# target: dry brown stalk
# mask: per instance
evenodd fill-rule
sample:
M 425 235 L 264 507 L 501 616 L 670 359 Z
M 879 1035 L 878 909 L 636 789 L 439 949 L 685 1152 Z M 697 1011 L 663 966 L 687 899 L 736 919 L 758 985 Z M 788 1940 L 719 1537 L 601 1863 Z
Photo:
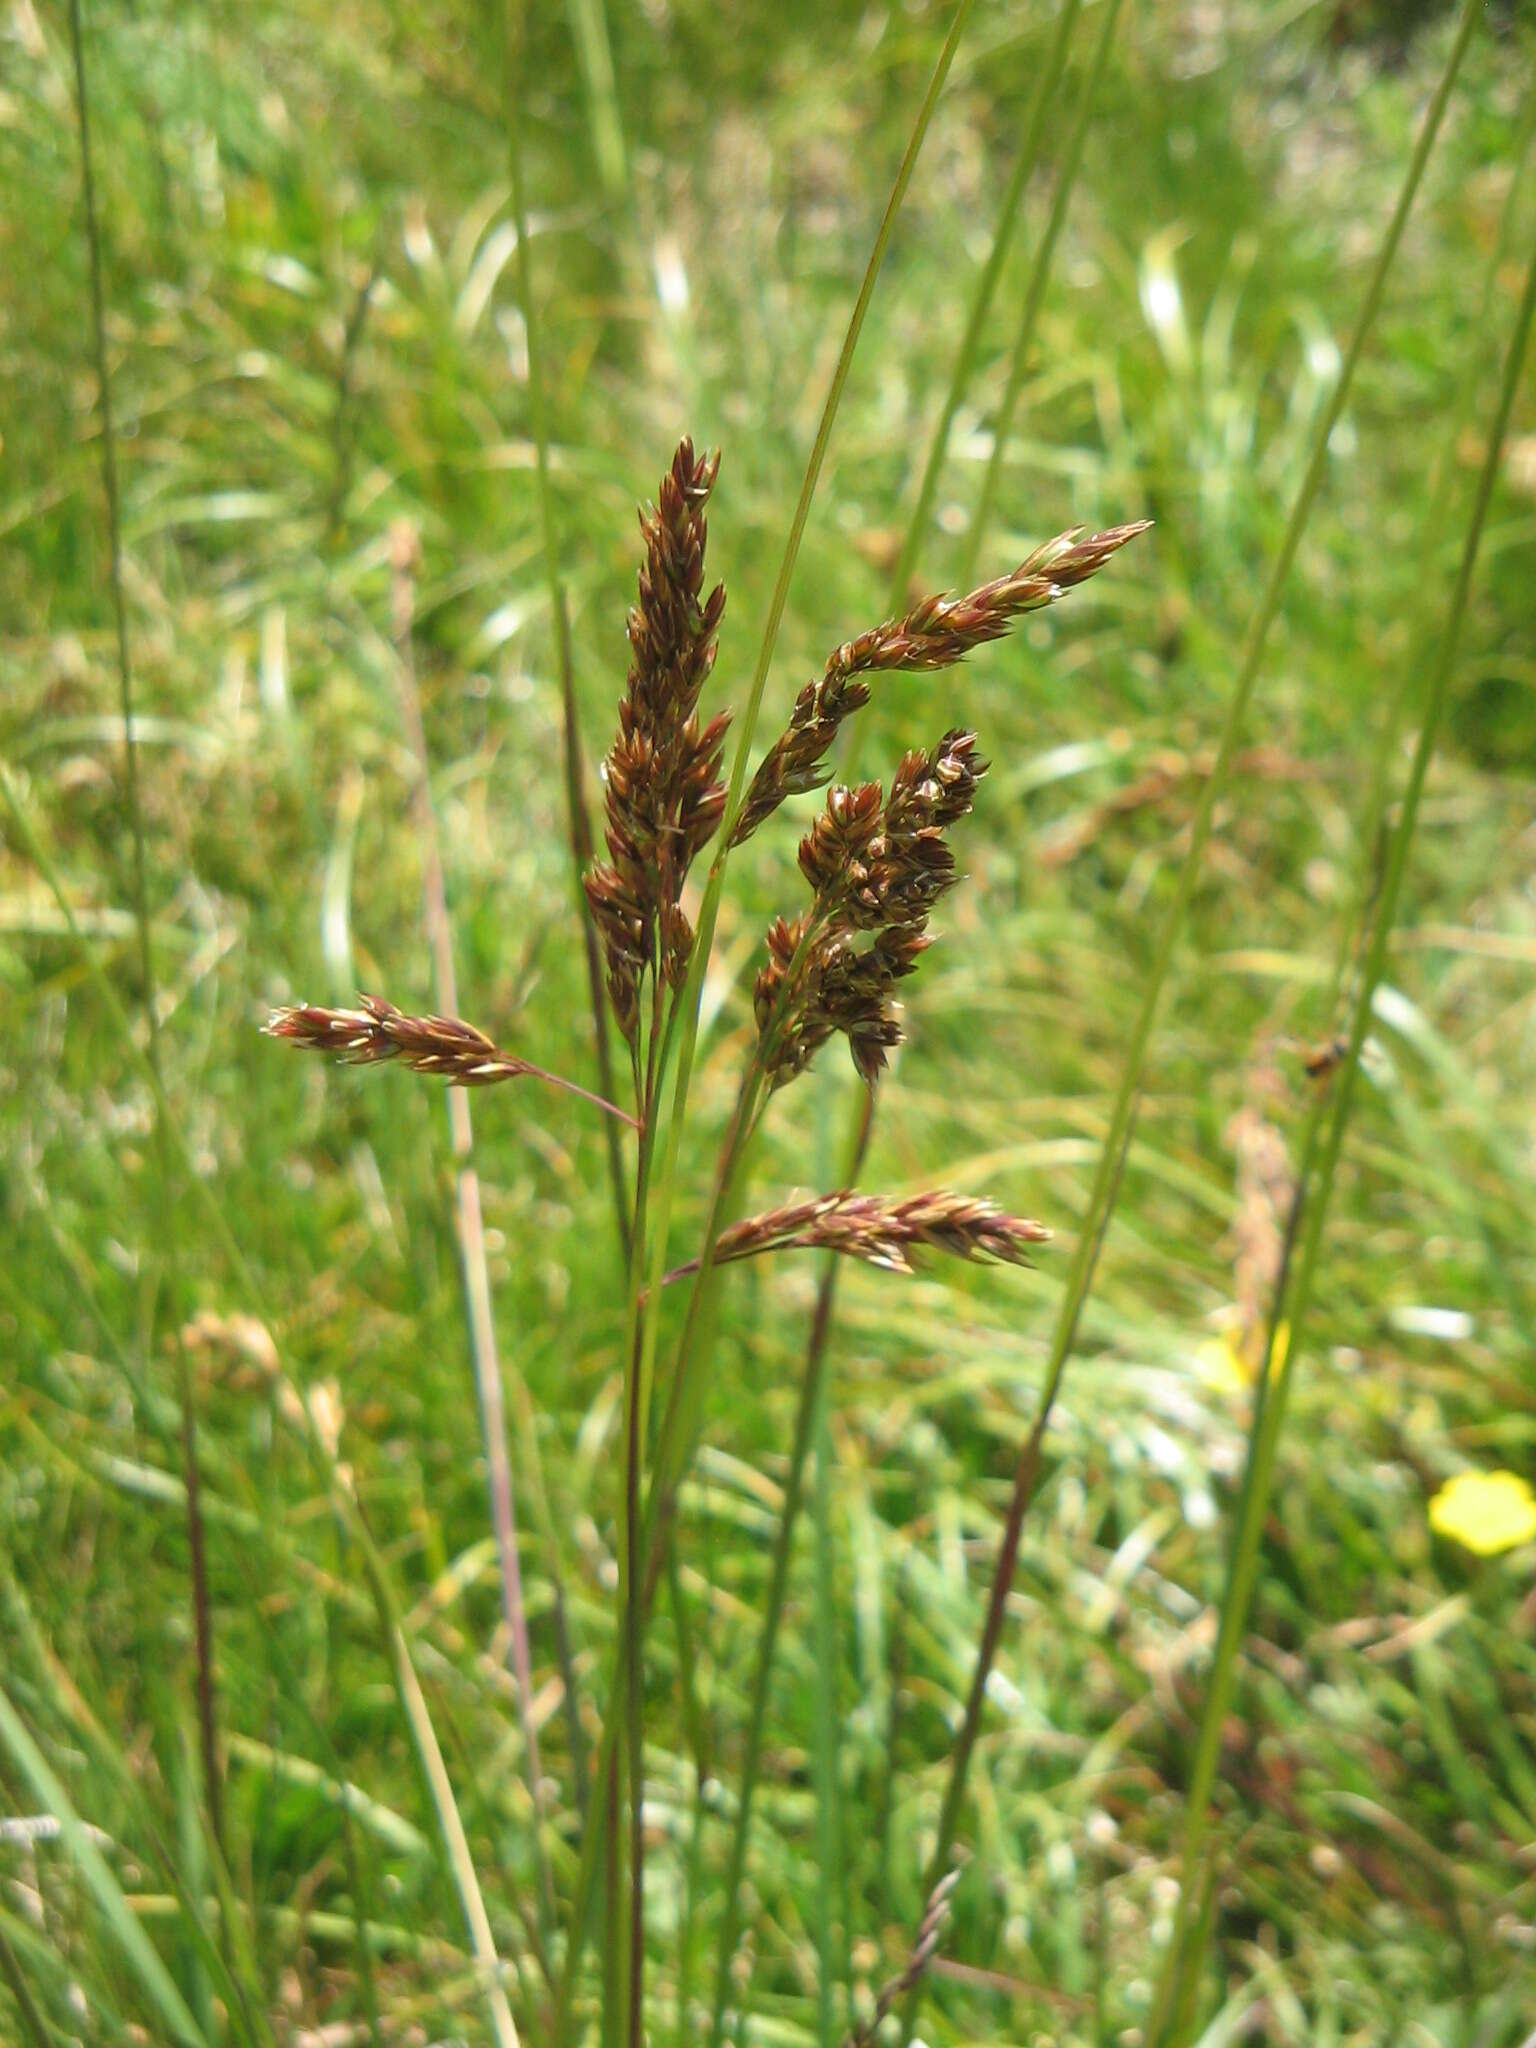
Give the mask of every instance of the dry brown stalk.
M 933 1249 L 964 1260 L 1029 1264 L 1027 1247 L 1049 1242 L 1052 1232 L 1039 1222 L 1010 1216 L 989 1201 L 936 1190 L 901 1199 L 843 1190 L 781 1207 L 741 1221 L 720 1233 L 711 1262 L 717 1264 L 789 1249 L 826 1249 L 887 1270 L 911 1275 L 914 1253 Z M 668 1284 L 697 1270 L 695 1259 L 665 1275 Z
M 640 983 L 648 970 L 675 988 L 684 978 L 693 942 L 693 930 L 679 903 L 690 864 L 718 829 L 727 794 L 719 773 L 729 713 L 722 713 L 701 728 L 696 711 L 699 694 L 714 664 L 725 593 L 721 584 L 702 600 L 707 530 L 705 507 L 718 472 L 719 453 L 697 455 L 685 436 L 652 506 L 640 513 L 646 553 L 639 577 L 639 600 L 626 622 L 633 657 L 619 708 L 620 729 L 604 764 L 608 861 L 592 867 L 586 878 L 587 897 L 602 938 L 615 1016 L 631 1046 L 638 1040 Z
M 917 1984 L 933 1962 L 950 1917 L 950 1900 L 960 1878 L 959 1870 L 952 1870 L 933 1887 L 908 1960 L 901 1972 L 880 1990 L 871 2016 L 847 2035 L 843 2048 L 872 2048 L 880 2027 L 899 2001 Z
M 1075 529 L 1046 542 L 1012 572 L 962 597 L 929 596 L 900 620 L 887 621 L 837 648 L 820 677 L 807 684 L 796 701 L 789 725 L 758 767 L 732 838 L 732 845 L 744 843 L 788 796 L 813 790 L 826 780 L 823 764 L 841 723 L 868 700 L 871 689 L 865 677 L 877 671 L 932 671 L 957 664 L 971 649 L 1004 636 L 1017 617 L 1050 604 L 1097 572 L 1113 553 L 1151 524 L 1143 520 L 1081 538 Z
M 795 1077 L 834 1032 L 845 1033 L 859 1075 L 873 1083 L 903 1035 L 890 992 L 931 944 L 925 928 L 932 905 L 959 877 L 945 832 L 972 808 L 976 786 L 987 771 L 973 733 L 956 729 L 930 750 L 909 752 L 896 770 L 888 800 L 877 783 L 831 790 L 824 812 L 800 844 L 800 867 L 815 892 L 811 906 L 798 920 L 777 919 L 767 935 L 769 963 L 758 975 L 754 993 L 763 1067 L 773 1088 Z M 872 944 L 859 948 L 860 933 L 873 933 Z
M 636 1118 L 571 1081 L 497 1047 L 487 1035 L 461 1019 L 407 1014 L 383 999 L 359 993 L 360 1010 L 335 1009 L 305 1004 L 273 1008 L 263 1029 L 267 1035 L 287 1041 L 303 1049 L 328 1053 L 348 1065 L 366 1065 L 398 1060 L 414 1070 L 440 1076 L 452 1086 L 471 1087 L 486 1086 L 527 1076 L 569 1092 L 637 1128 Z

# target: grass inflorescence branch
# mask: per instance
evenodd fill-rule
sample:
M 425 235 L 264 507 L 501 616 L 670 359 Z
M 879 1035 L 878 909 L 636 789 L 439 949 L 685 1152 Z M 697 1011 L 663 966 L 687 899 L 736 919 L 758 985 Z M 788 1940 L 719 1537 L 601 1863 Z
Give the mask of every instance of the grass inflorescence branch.
M 303 1049 L 326 1053 L 347 1065 L 371 1065 L 397 1061 L 414 1070 L 441 1078 L 454 1087 L 483 1087 L 528 1076 L 575 1095 L 638 1129 L 636 1118 L 571 1081 L 503 1049 L 479 1029 L 457 1018 L 407 1014 L 380 997 L 359 993 L 360 1009 L 335 1009 L 308 1004 L 274 1007 L 264 1028 L 265 1034 Z

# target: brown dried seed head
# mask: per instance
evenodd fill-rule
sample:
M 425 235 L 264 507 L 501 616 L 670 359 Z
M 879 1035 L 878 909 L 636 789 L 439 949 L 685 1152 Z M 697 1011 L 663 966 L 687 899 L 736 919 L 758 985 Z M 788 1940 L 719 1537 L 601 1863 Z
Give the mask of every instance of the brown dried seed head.
M 692 929 L 676 909 L 690 865 L 718 828 L 726 799 L 720 771 L 729 713 L 701 727 L 695 713 L 699 693 L 714 664 L 725 593 L 720 585 L 701 601 L 708 530 L 703 511 L 718 472 L 719 455 L 698 455 L 685 437 L 661 483 L 656 503 L 639 514 L 645 553 L 638 579 L 638 601 L 626 620 L 632 659 L 619 709 L 619 733 L 604 764 L 607 859 L 586 877 L 587 896 L 605 949 L 610 992 L 620 1027 L 632 1041 L 638 1031 L 640 982 L 653 968 L 675 984 L 686 971 Z
M 485 1033 L 457 1018 L 407 1015 L 385 1000 L 360 993 L 358 1010 L 331 1009 L 309 1004 L 274 1008 L 264 1028 L 268 1036 L 284 1039 L 304 1049 L 326 1052 L 347 1064 L 372 1064 L 398 1059 L 414 1070 L 439 1075 L 455 1086 L 483 1086 L 518 1077 L 531 1071 L 527 1063 L 501 1051 Z
M 794 1078 L 835 1031 L 846 1035 L 857 1072 L 871 1083 L 903 1036 L 891 992 L 927 947 L 926 923 L 933 906 L 959 875 L 945 834 L 972 806 L 976 786 L 988 770 L 971 732 L 956 728 L 930 750 L 909 752 L 898 768 L 887 800 L 877 784 L 835 789 L 800 847 L 800 866 L 815 894 L 811 910 L 791 926 L 781 919 L 769 933 L 769 963 L 758 976 L 754 998 L 765 1070 L 775 1088 Z M 860 952 L 854 940 L 861 933 L 874 933 L 874 943 Z
M 1003 636 L 1018 617 L 1051 603 L 1093 575 L 1120 548 L 1151 524 L 1142 520 L 1082 538 L 1070 531 L 1045 544 L 1011 573 L 959 598 L 927 596 L 902 619 L 887 621 L 837 648 L 821 677 L 805 686 L 796 702 L 789 725 L 757 769 L 732 837 L 733 845 L 744 842 L 788 796 L 805 792 L 825 781 L 823 762 L 841 723 L 868 700 L 869 684 L 861 678 L 877 671 L 932 671 L 956 664 L 969 650 Z
M 969 1261 L 1028 1264 L 1031 1248 L 1050 1241 L 1052 1232 L 1038 1221 L 1010 1216 L 988 1201 L 937 1190 L 905 1198 L 859 1194 L 845 1190 L 773 1209 L 737 1223 L 720 1234 L 713 1256 L 717 1264 L 789 1249 L 825 1249 L 904 1275 L 914 1272 L 914 1260 L 928 1250 Z

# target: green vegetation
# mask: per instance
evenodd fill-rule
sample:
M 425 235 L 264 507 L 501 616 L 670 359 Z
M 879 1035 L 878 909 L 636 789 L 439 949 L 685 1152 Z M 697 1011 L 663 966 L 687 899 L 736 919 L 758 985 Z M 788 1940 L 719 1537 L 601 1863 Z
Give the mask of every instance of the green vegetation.
M 883 256 L 834 416 L 822 415 L 867 263 L 955 15 L 949 8 L 569 3 L 507 18 L 461 0 L 86 5 L 82 18 L 113 434 L 104 434 L 69 6 L 15 0 L 0 69 L 0 665 L 0 1347 L 0 2040 L 264 2044 L 623 2040 L 626 1837 L 605 1827 L 604 1743 L 643 1760 L 646 2037 L 833 2048 L 886 2003 L 892 2041 L 933 1883 L 959 1865 L 915 2022 L 930 2045 L 1274 2042 L 1523 2048 L 1536 1972 L 1536 1255 L 1536 719 L 1533 32 L 1526 7 L 1140 0 L 969 8 Z M 838 773 L 887 781 L 903 750 L 964 724 L 990 759 L 870 1129 L 842 1046 L 773 1100 L 736 1203 L 710 1200 L 746 1057 L 766 924 L 806 901 L 792 846 L 818 807 L 802 796 L 731 856 L 679 1031 L 689 1121 L 663 1155 L 628 1272 L 608 1149 L 633 1181 L 634 1133 L 527 1078 L 472 1098 L 491 1329 L 480 1323 L 462 1140 L 424 1079 L 302 1062 L 258 1033 L 274 1002 L 460 1010 L 515 1055 L 599 1088 L 587 960 L 575 922 L 564 730 L 574 708 L 592 820 L 628 655 L 635 516 L 684 433 L 721 451 L 708 561 L 730 593 L 703 712 L 763 698 L 734 794 L 832 648 L 925 591 L 1002 574 L 1062 528 L 1157 521 L 1089 583 L 945 673 L 888 676 L 838 741 Z M 641 1500 L 626 1497 L 626 1442 L 661 1425 L 691 1288 L 638 1294 L 723 1222 L 845 1181 L 867 1191 L 983 1195 L 1056 1231 L 1031 1270 L 930 1261 L 912 1278 L 792 1250 L 727 1266 L 698 1291 L 698 1428 L 628 1710 L 623 1679 Z M 522 1586 L 508 1597 L 505 1518 L 486 1508 L 498 1352 Z M 423 745 L 441 846 L 457 1001 L 435 942 Z M 1011 1508 L 1019 1552 L 988 1675 L 976 1663 Z M 585 1964 L 569 1972 L 571 1902 L 591 1894 Z M 114 457 L 123 546 L 115 574 L 102 457 Z M 830 1335 L 801 1402 L 815 1307 Z

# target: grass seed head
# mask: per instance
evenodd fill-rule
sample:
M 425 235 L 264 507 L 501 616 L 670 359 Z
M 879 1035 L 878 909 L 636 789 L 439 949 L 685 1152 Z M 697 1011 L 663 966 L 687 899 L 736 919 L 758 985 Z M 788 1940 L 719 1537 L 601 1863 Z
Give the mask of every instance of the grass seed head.
M 797 920 L 778 919 L 768 932 L 768 962 L 756 979 L 754 1006 L 769 1079 L 777 1087 L 801 1072 L 822 1044 L 838 1031 L 847 1037 L 856 1069 L 867 1083 L 876 1079 L 903 1035 L 892 997 L 893 985 L 910 974 L 931 941 L 926 930 L 929 912 L 959 876 L 946 831 L 972 808 L 975 790 L 987 770 L 972 733 L 956 728 L 930 750 L 909 752 L 897 769 L 888 799 L 876 783 L 830 791 L 825 809 L 800 844 L 800 868 L 813 889 L 812 907 Z M 860 934 L 873 934 L 872 944 L 860 948 Z
M 381 998 L 360 993 L 358 1010 L 332 1009 L 307 1004 L 273 1009 L 263 1030 L 302 1049 L 326 1052 L 346 1064 L 364 1065 L 396 1060 L 417 1071 L 439 1075 L 454 1086 L 484 1086 L 519 1077 L 531 1071 L 528 1064 L 500 1050 L 482 1031 L 458 1018 L 408 1015 Z
M 867 702 L 871 691 L 865 676 L 878 671 L 930 672 L 957 664 L 971 649 L 1004 636 L 1018 617 L 1050 604 L 1097 572 L 1118 549 L 1151 524 L 1141 520 L 1082 538 L 1070 531 L 1043 545 L 1009 574 L 959 598 L 925 597 L 903 618 L 882 623 L 838 647 L 821 675 L 802 689 L 786 729 L 759 766 L 732 837 L 733 846 L 745 842 L 787 797 L 814 789 L 826 781 L 823 764 L 841 723 Z
M 1051 1232 L 1039 1222 L 1010 1216 L 988 1201 L 937 1190 L 902 1199 L 844 1191 L 769 1211 L 736 1224 L 720 1234 L 714 1256 L 717 1263 L 795 1247 L 830 1250 L 894 1272 L 912 1274 L 914 1255 L 927 1250 L 966 1260 L 1027 1264 L 1030 1247 L 1049 1241 Z
M 719 454 L 696 455 L 691 439 L 683 438 L 654 504 L 641 510 L 640 523 L 645 546 L 637 603 L 627 618 L 631 662 L 619 712 L 619 731 L 604 765 L 607 859 L 590 870 L 584 887 L 604 945 L 609 989 L 620 1028 L 633 1044 L 638 1030 L 640 982 L 649 970 L 680 986 L 692 948 L 693 930 L 679 903 L 691 863 L 719 828 L 727 795 L 720 772 L 729 713 L 701 725 L 695 707 L 713 665 L 725 596 L 723 585 L 702 597 L 708 526 L 704 511 L 718 471 Z

